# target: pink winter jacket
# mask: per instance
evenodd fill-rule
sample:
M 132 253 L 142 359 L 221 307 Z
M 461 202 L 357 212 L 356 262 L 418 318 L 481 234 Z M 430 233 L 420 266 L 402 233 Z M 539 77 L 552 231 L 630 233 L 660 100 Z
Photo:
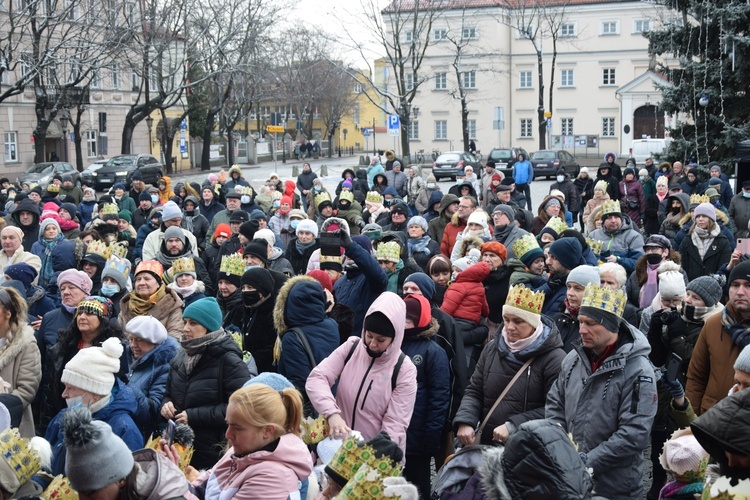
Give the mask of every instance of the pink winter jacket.
M 396 333 L 393 342 L 379 359 L 370 357 L 366 350 L 363 329 L 359 343 L 349 361 L 344 362 L 357 338 L 351 337 L 312 370 L 306 382 L 307 395 L 317 411 L 328 418 L 334 414 L 340 414 L 348 426 L 360 432 L 367 441 L 384 429 L 403 451 L 406 457 L 406 431 L 411 419 L 417 391 L 417 370 L 409 358 L 405 358 L 398 374 L 395 390 L 391 390 L 391 377 L 401 352 L 405 321 L 405 302 L 393 292 L 383 292 L 373 303 L 367 312 L 366 317 L 376 311 L 381 311 L 391 320 Z M 331 387 L 339 380 L 336 397 L 332 395 Z
M 314 468 L 310 453 L 301 439 L 293 434 L 284 434 L 273 452 L 259 451 L 240 457 L 234 456 L 234 451 L 231 447 L 213 468 L 206 481 L 205 500 L 225 499 L 248 500 L 262 499 L 267 500 L 287 500 L 291 494 L 299 491 L 299 482 L 308 478 Z M 193 485 L 199 485 L 205 480 L 205 476 L 195 481 Z

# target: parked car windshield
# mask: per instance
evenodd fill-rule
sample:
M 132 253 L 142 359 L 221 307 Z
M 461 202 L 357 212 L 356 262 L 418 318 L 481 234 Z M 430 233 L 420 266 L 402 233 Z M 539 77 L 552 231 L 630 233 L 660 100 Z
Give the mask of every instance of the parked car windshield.
M 491 152 L 490 158 L 494 160 L 499 159 L 503 160 L 507 160 L 511 158 L 511 150 L 507 149 L 502 149 L 504 150 L 495 150 Z
M 441 154 L 436 160 L 437 163 L 446 163 L 457 162 L 461 160 L 461 156 L 459 154 L 455 153 L 444 153 L 446 154 Z
M 124 157 L 119 157 L 113 158 L 106 163 L 106 166 L 130 166 L 135 164 L 136 157 L 130 156 L 126 156 Z
M 555 152 L 553 151 L 540 151 L 533 153 L 531 157 L 532 160 L 554 160 L 555 158 Z
M 51 173 L 54 168 L 54 163 L 39 163 L 31 166 L 27 171 L 27 173 Z

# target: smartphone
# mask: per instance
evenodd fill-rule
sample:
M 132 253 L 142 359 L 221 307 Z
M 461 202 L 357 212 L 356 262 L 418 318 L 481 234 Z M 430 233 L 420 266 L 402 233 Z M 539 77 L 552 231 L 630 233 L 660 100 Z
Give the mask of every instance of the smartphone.
M 743 254 L 750 254 L 750 239 L 746 238 L 738 238 L 737 241 L 736 250 L 740 251 L 742 255 Z
M 319 238 L 319 242 L 321 250 L 321 255 L 341 257 L 341 235 L 330 232 L 322 232 Z
M 668 382 L 674 382 L 677 378 L 680 372 L 680 368 L 682 365 L 682 358 L 676 354 L 672 353 L 668 361 L 667 365 L 667 369 L 665 377 Z
M 168 445 L 170 448 L 173 444 L 175 435 L 176 424 L 172 419 L 168 420 L 167 429 L 167 437 Z

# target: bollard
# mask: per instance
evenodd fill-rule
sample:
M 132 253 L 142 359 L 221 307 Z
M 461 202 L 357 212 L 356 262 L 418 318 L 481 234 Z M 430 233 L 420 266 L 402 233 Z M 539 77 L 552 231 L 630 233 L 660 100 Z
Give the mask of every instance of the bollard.
M 292 177 L 296 177 L 295 178 L 299 175 L 299 168 L 296 164 L 292 166 Z
M 359 159 L 359 163 L 360 165 L 364 165 L 365 163 L 364 164 L 365 159 L 363 155 L 360 155 Z
M 327 165 L 323 164 L 320 168 L 320 176 L 323 177 L 329 176 L 328 175 Z
M 365 157 L 365 161 L 364 165 L 369 166 L 371 159 L 369 155 L 366 155 Z

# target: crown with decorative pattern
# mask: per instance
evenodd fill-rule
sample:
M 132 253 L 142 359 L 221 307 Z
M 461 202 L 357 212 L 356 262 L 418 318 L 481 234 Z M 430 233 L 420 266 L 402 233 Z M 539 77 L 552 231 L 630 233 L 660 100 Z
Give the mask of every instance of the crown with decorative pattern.
M 318 207 L 324 202 L 331 202 L 331 198 L 329 193 L 327 192 L 323 192 L 315 196 L 315 206 Z
M 172 265 L 171 270 L 170 268 L 173 277 L 176 278 L 182 274 L 189 274 L 196 278 L 197 278 L 196 272 L 196 268 L 194 260 L 192 257 L 182 257 L 175 260 Z
M 151 273 L 160 279 L 162 279 L 164 274 L 163 266 L 158 261 L 152 260 L 146 260 L 140 262 L 137 266 L 134 275 L 135 276 L 142 272 L 149 272 Z
M 537 315 L 541 313 L 545 298 L 545 293 L 541 291 L 535 292 L 528 288 L 522 285 L 516 285 L 511 287 L 508 293 L 505 304 Z
M 308 417 L 300 422 L 302 431 L 301 438 L 305 444 L 309 445 L 318 443 L 327 437 L 328 437 L 330 428 L 329 429 L 328 419 L 321 415 L 315 419 Z
M 383 201 L 383 197 L 379 192 L 375 191 L 371 191 L 367 193 L 365 202 L 382 204 L 384 200 Z
M 111 255 L 108 259 L 105 264 L 105 269 L 111 269 L 122 275 L 127 279 L 128 276 L 132 267 L 130 261 L 121 257 L 117 255 Z
M 511 248 L 516 257 L 520 259 L 525 255 L 530 252 L 537 249 L 541 250 L 537 240 L 533 234 L 527 234 L 522 237 L 517 239 L 512 243 Z
M 354 196 L 352 192 L 348 190 L 342 190 L 339 196 L 339 200 L 345 200 L 350 202 L 351 204 L 354 200 Z
M 694 208 L 703 203 L 710 203 L 710 199 L 707 195 L 693 194 L 689 196 L 691 197 L 689 202 L 690 208 Z
M 47 191 L 50 193 L 59 193 L 60 191 L 60 186 L 54 183 L 50 183 L 47 187 Z
M 78 500 L 79 497 L 77 492 L 71 487 L 68 478 L 61 474 L 52 480 L 42 494 L 41 497 L 46 500 Z
M 183 472 L 186 472 L 194 453 L 194 447 L 192 446 L 186 447 L 179 443 L 173 441 L 173 444 L 177 450 L 179 457 L 179 467 Z M 144 447 L 146 448 L 161 451 L 160 440 L 166 437 L 159 435 L 154 436 L 153 433 Z
M 101 208 L 102 218 L 103 218 L 108 215 L 115 215 L 119 220 L 119 210 L 117 205 L 113 203 L 107 203 Z
M 622 214 L 620 205 L 619 201 L 614 200 L 609 200 L 603 202 L 601 206 L 602 208 L 601 214 L 603 219 L 607 217 L 607 215 L 614 215 L 612 214 L 620 215 Z
M 240 194 L 243 195 L 253 196 L 254 195 L 254 191 L 252 187 L 248 186 L 242 186 L 242 189 L 240 190 Z
M 114 255 L 122 259 L 126 258 L 128 250 L 125 246 L 119 243 L 112 243 L 109 247 L 109 256 Z
M 223 256 L 221 260 L 219 273 L 223 273 L 236 275 L 241 277 L 244 273 L 245 265 L 242 255 L 236 253 L 229 255 Z
M 5 463 L 0 465 L 4 469 L 3 465 L 7 465 L 13 477 L 17 481 L 17 485 L 2 485 L 5 486 L 16 486 L 14 489 L 8 490 L 12 492 L 22 485 L 26 483 L 41 469 L 40 458 L 35 450 L 29 447 L 29 443 L 27 439 L 21 437 L 17 428 L 9 428 L 0 433 L 0 455 Z M 0 477 L 7 477 L 4 473 L 0 473 Z
M 603 242 L 601 241 L 589 238 L 586 238 L 585 240 L 591 250 L 594 254 L 600 254 L 603 248 Z
M 565 230 L 569 229 L 567 225 L 564 220 L 559 217 L 551 217 L 545 227 L 549 227 L 551 229 L 559 236 Z
M 357 500 L 372 499 L 381 499 L 386 498 L 384 479 L 388 477 L 395 477 L 399 476 L 400 472 L 393 469 L 376 469 L 367 464 L 359 468 L 352 478 L 348 481 L 336 498 Z M 395 497 L 400 497 L 396 494 Z
M 104 259 L 107 260 L 111 254 L 111 250 L 108 245 L 104 242 L 99 240 L 94 240 L 86 246 L 86 250 L 85 255 L 91 255 L 91 254 L 100 256 Z
M 602 180 L 598 180 L 600 181 L 597 181 L 594 187 L 594 190 L 600 190 L 604 192 L 605 193 L 607 193 L 608 185 L 607 181 Z
M 622 319 L 624 312 L 627 299 L 623 290 L 613 290 L 605 286 L 600 286 L 592 283 L 586 285 L 581 303 L 581 308 L 586 307 L 595 308 L 615 315 Z
M 372 470 L 383 471 L 384 475 L 400 476 L 401 468 L 400 464 L 396 464 L 389 456 L 381 456 L 379 459 L 376 455 L 376 451 L 372 446 L 359 442 L 355 437 L 349 437 L 342 444 L 328 463 L 326 467 L 326 471 L 330 477 L 340 484 L 344 484 L 350 480 L 363 465 L 368 465 Z

